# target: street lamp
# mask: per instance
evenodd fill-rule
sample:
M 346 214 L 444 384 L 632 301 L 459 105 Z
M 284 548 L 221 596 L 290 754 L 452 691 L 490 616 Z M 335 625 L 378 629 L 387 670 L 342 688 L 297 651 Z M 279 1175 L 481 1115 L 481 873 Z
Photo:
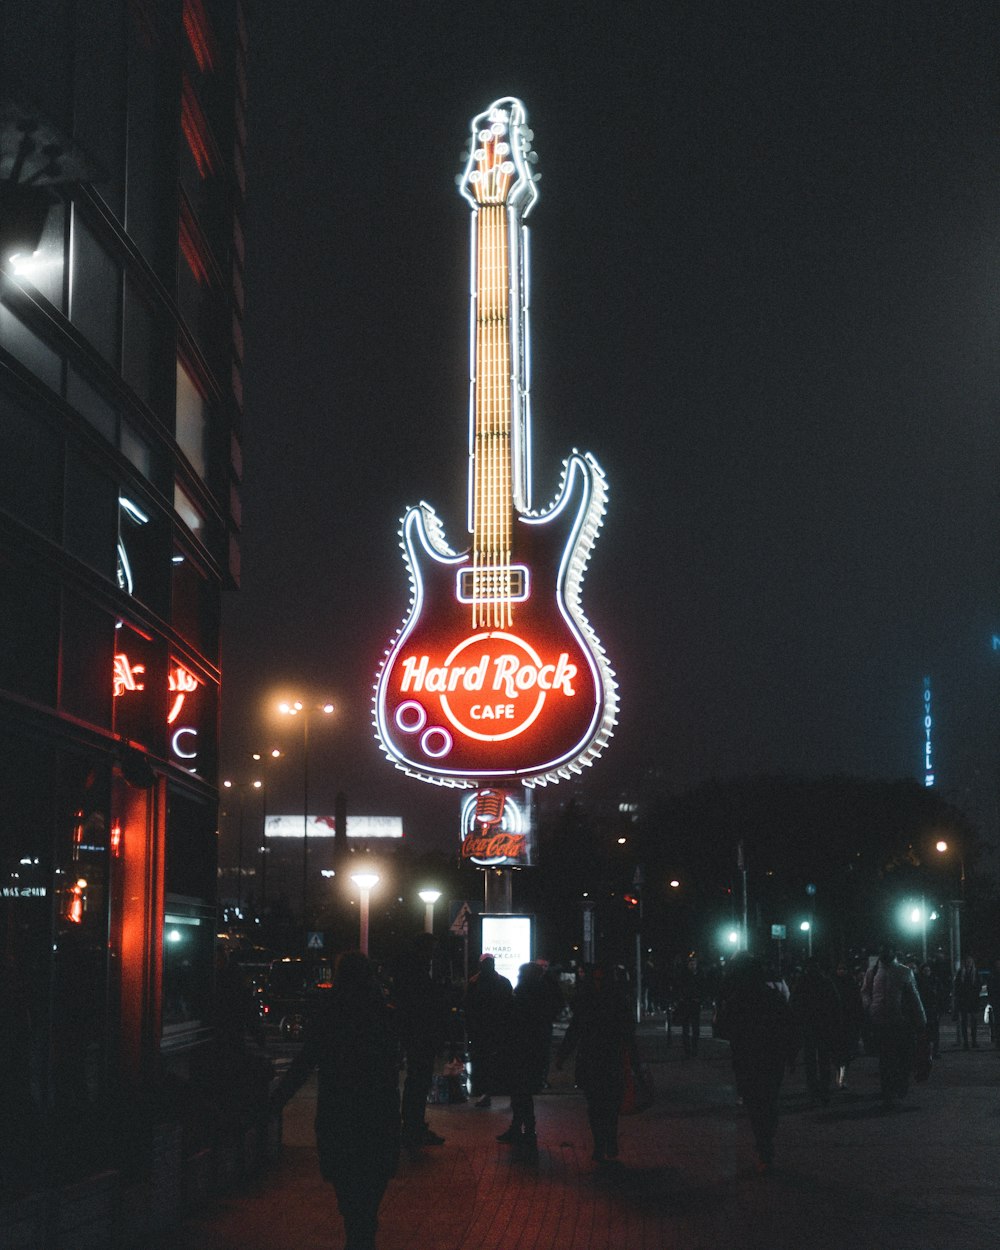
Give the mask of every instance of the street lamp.
M 242 920 L 243 849 L 244 843 L 244 790 L 261 791 L 264 783 L 259 779 L 255 779 L 245 786 L 240 786 L 229 779 L 225 779 L 222 784 L 225 790 L 235 790 L 238 801 L 237 887 L 236 910 L 238 919 Z
M 302 725 L 303 810 L 303 866 L 302 899 L 303 927 L 307 927 L 308 879 L 308 832 L 309 810 L 308 759 L 309 724 L 310 716 L 313 711 L 319 711 L 327 715 L 333 714 L 334 706 L 328 702 L 307 706 L 300 699 L 289 702 L 283 702 L 277 707 L 280 713 L 291 717 L 300 716 Z
M 961 963 L 961 908 L 964 903 L 966 878 L 964 862 L 964 852 L 960 844 L 954 848 L 957 854 L 959 863 L 959 898 L 951 900 L 950 952 L 952 977 Z M 948 841 L 939 838 L 934 847 L 938 853 L 944 855 L 952 849 Z
M 812 925 L 810 921 L 805 920 L 800 923 L 800 930 L 806 934 L 807 938 L 807 957 L 812 958 Z
M 371 891 L 378 883 L 380 879 L 378 874 L 372 873 L 359 872 L 352 874 L 351 878 L 360 891 L 360 952 L 367 956 L 369 945 L 369 904 Z
M 433 934 L 433 928 L 434 905 L 441 896 L 441 892 L 433 889 L 421 890 L 418 896 L 425 905 L 425 918 L 424 929 L 426 933 Z

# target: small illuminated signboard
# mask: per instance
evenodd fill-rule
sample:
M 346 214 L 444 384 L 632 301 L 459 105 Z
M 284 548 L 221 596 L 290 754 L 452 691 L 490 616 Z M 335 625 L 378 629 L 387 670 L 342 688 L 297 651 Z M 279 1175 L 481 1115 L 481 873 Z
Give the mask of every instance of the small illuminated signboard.
M 529 915 L 490 914 L 482 916 L 482 953 L 494 955 L 496 971 L 509 979 L 512 986 L 517 984 L 519 966 L 532 960 L 534 917 Z

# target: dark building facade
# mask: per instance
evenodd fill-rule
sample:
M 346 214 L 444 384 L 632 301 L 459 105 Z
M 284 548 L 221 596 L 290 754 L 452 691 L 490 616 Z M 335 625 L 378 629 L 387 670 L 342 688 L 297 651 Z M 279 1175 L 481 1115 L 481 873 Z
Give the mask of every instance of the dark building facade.
M 16 1010 L 3 1079 L 21 1087 L 26 1120 L 84 1125 L 112 1101 L 143 1094 L 168 1071 L 183 1070 L 209 1036 L 215 919 L 221 594 L 238 583 L 243 281 L 244 120 L 247 38 L 240 0 L 5 0 L 0 9 L 0 908 L 5 1010 Z

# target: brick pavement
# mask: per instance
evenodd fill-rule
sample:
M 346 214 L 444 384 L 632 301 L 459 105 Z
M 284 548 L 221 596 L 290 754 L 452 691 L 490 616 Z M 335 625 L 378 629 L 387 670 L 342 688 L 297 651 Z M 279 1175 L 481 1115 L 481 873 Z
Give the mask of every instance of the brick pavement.
M 686 1061 L 660 1028 L 645 1028 L 639 1042 L 655 1072 L 658 1095 L 653 1108 L 621 1122 L 622 1169 L 610 1176 L 592 1165 L 583 1100 L 564 1073 L 557 1076 L 554 1090 L 536 1099 L 540 1147 L 538 1165 L 517 1164 L 493 1137 L 508 1124 L 505 1099 L 482 1111 L 469 1104 L 429 1109 L 428 1118 L 447 1143 L 405 1159 L 383 1202 L 379 1250 L 710 1250 L 992 1250 L 1000 1241 L 1000 1051 L 945 1051 L 928 1084 L 914 1087 L 903 1109 L 887 1114 L 881 1110 L 875 1060 L 859 1059 L 851 1068 L 850 1089 L 825 1108 L 810 1105 L 800 1072 L 786 1080 L 778 1138 L 778 1166 L 769 1177 L 755 1175 L 750 1129 L 735 1102 L 726 1044 L 708 1039 L 697 1058 Z M 343 1250 L 343 1234 L 332 1191 L 318 1178 L 311 1128 L 314 1088 L 307 1084 L 286 1111 L 283 1155 L 255 1189 L 232 1193 L 163 1241 L 161 1250 Z

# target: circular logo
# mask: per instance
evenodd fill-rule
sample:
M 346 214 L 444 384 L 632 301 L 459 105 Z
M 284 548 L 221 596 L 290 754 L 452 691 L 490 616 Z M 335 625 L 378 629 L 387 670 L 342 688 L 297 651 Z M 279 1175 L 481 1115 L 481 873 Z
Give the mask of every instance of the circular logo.
M 468 737 L 484 741 L 502 741 L 516 737 L 530 727 L 541 713 L 551 681 L 547 672 L 555 665 L 545 665 L 536 650 L 518 636 L 502 631 L 491 631 L 471 636 L 456 646 L 445 660 L 445 668 L 452 673 L 461 667 L 463 676 L 439 696 L 441 709 L 454 728 Z

